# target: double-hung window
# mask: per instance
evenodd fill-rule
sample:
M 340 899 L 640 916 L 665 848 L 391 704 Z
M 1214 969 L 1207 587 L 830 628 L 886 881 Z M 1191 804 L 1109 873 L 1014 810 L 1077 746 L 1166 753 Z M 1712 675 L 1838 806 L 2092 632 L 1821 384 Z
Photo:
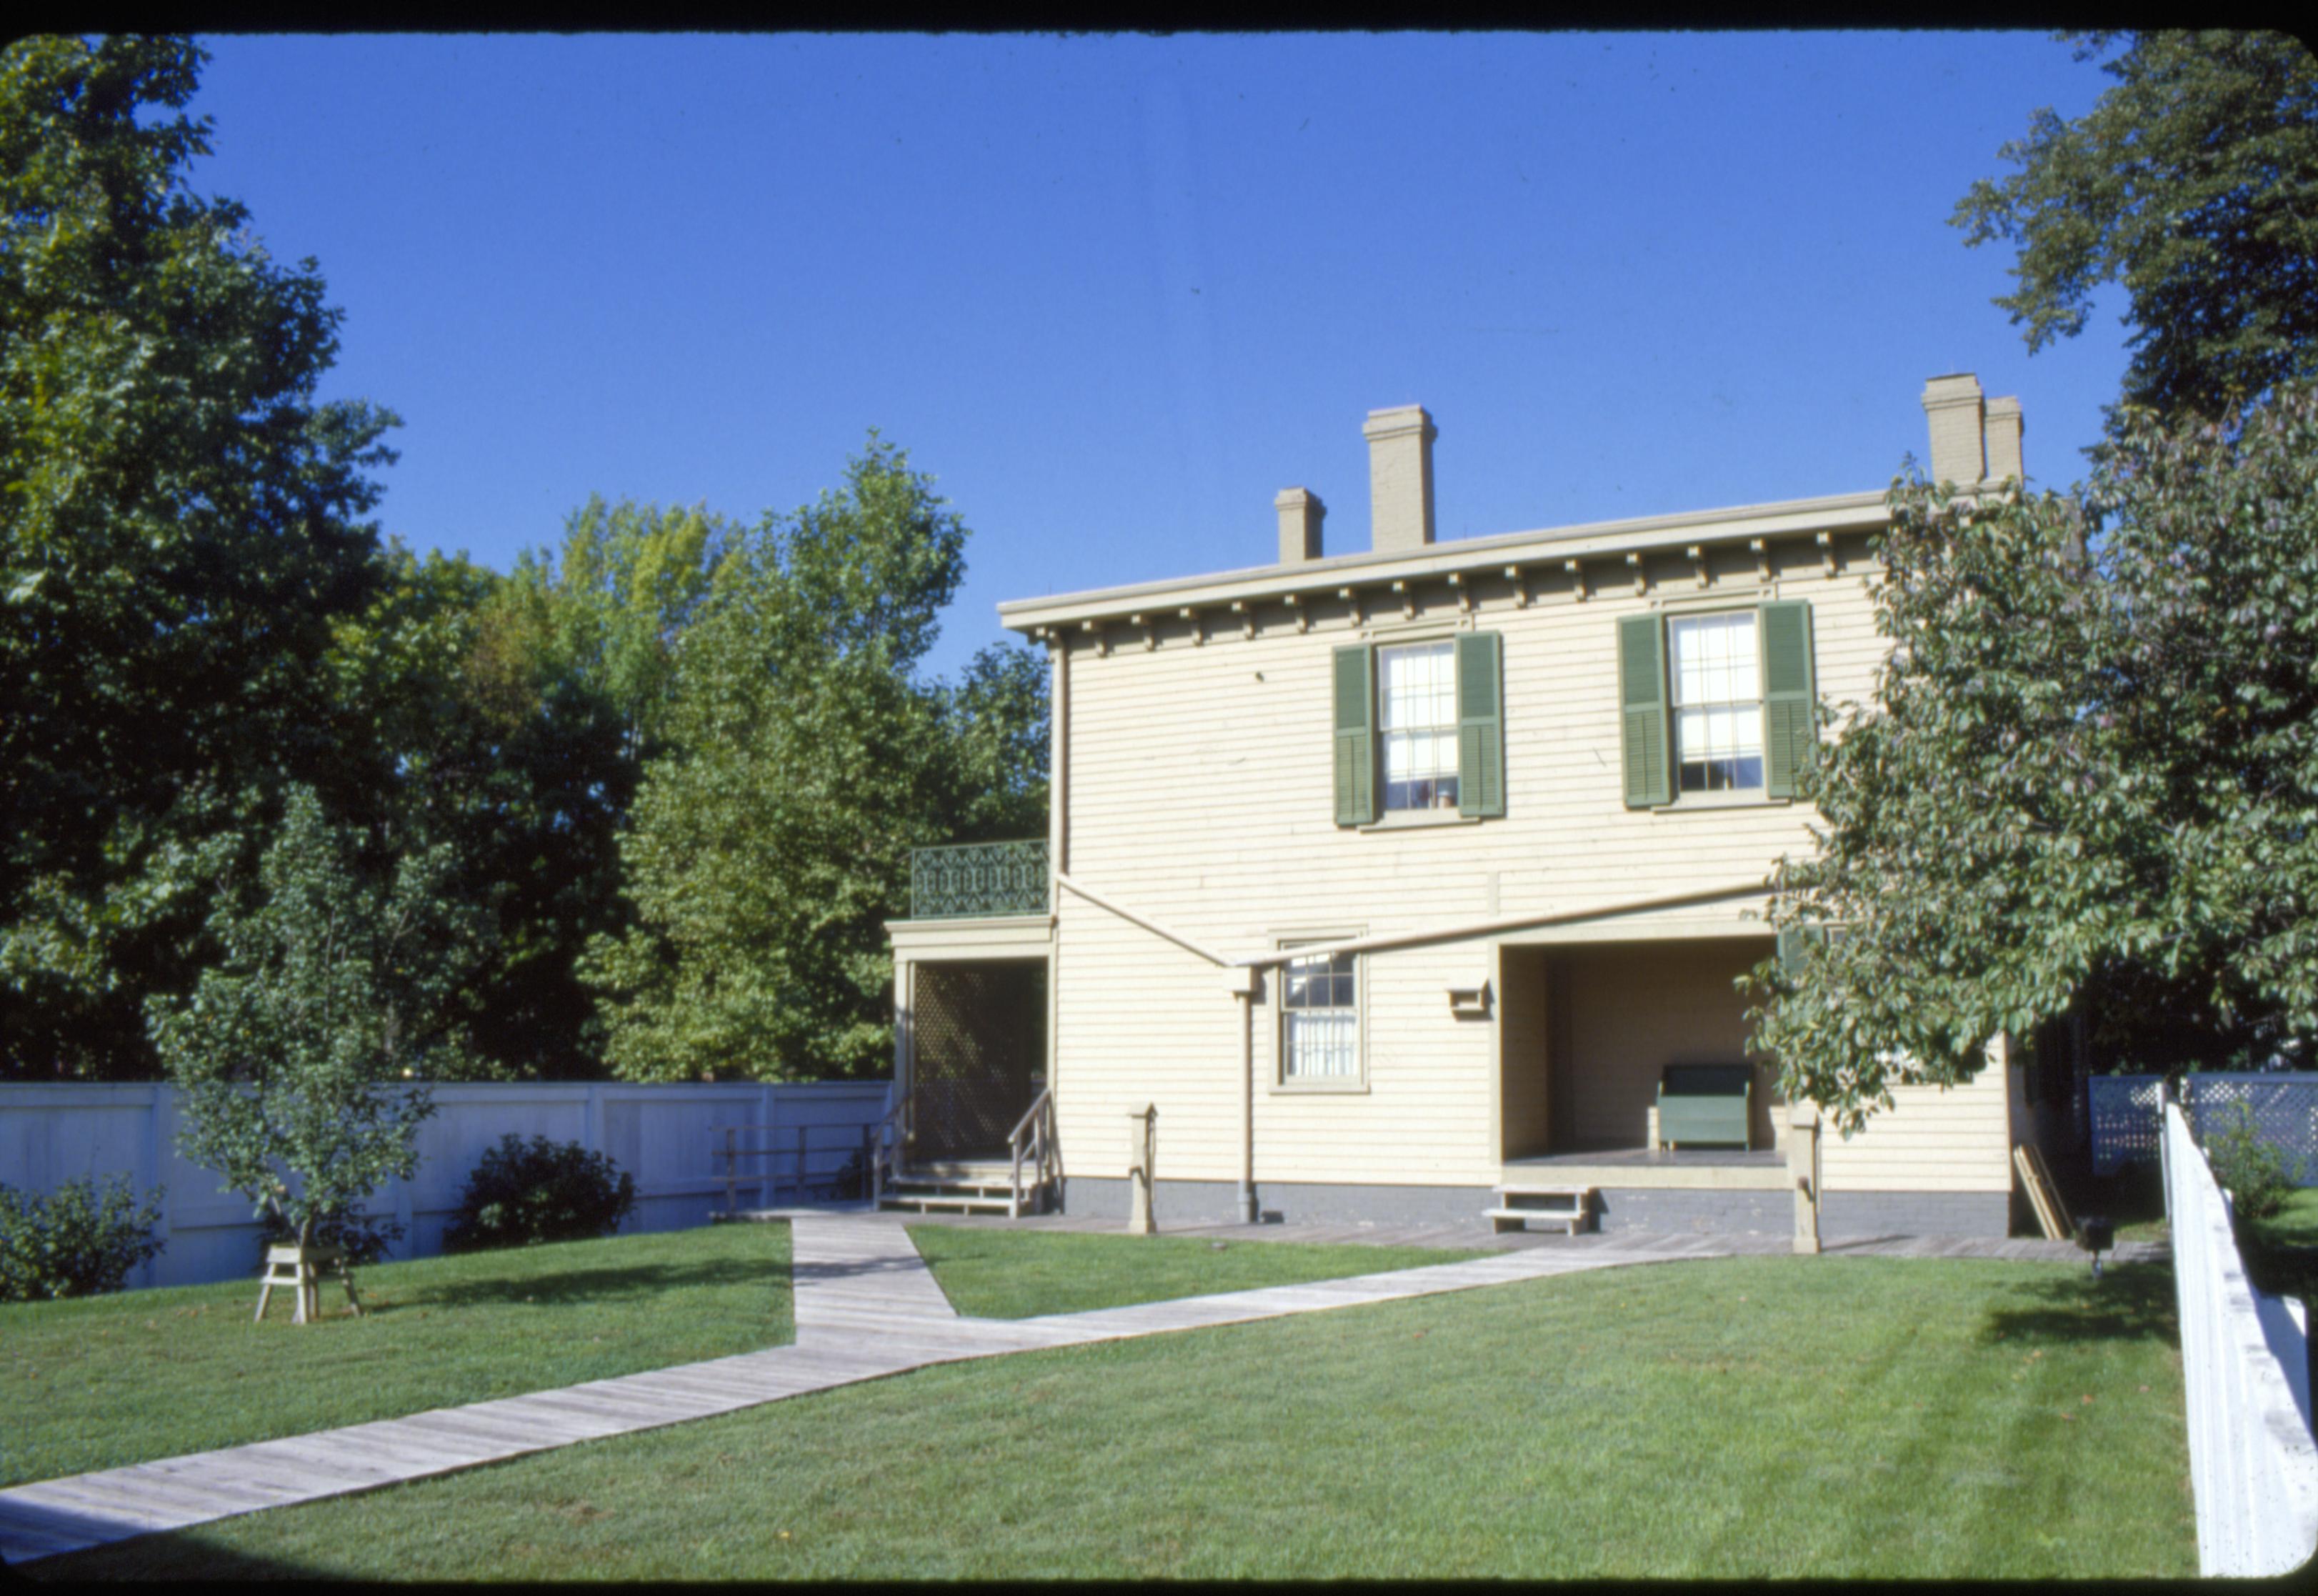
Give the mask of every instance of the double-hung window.
M 1386 812 L 1457 807 L 1460 775 L 1454 641 L 1447 640 L 1380 648 L 1376 652 L 1383 771 L 1383 808 Z
M 1724 614 L 1675 618 L 1667 627 L 1673 691 L 1675 762 L 1680 793 L 1760 789 L 1764 787 L 1762 693 L 1756 647 L 1756 617 L 1752 609 Z
M 1792 798 L 1801 770 L 1816 756 L 1819 739 L 1810 604 L 1802 600 L 1774 600 L 1746 609 L 1690 614 L 1629 616 L 1618 622 L 1618 663 L 1624 801 L 1631 809 L 1663 807 L 1692 795 L 1757 794 L 1769 798 Z
M 1292 960 L 1281 969 L 1280 1080 L 1283 1085 L 1356 1085 L 1361 1078 L 1356 954 L 1340 953 Z
M 1393 815 L 1451 809 L 1467 817 L 1501 816 L 1505 813 L 1501 637 L 1494 631 L 1469 630 L 1450 636 L 1392 645 L 1361 644 L 1334 650 L 1333 676 L 1334 820 L 1339 826 L 1364 826 Z

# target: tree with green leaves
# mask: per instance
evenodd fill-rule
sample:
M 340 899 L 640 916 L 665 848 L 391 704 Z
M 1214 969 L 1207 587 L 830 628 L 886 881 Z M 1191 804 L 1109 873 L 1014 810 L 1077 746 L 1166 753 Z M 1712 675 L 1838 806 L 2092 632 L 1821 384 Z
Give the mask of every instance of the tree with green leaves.
M 1781 1061 L 1787 1092 L 1819 1101 L 1848 1129 L 1899 1084 L 1969 1079 L 1996 1033 L 2022 1037 L 2072 1007 L 2089 1017 L 2105 1065 L 2162 1070 L 2318 1063 L 2318 386 L 2286 381 L 2261 404 L 2225 421 L 2165 426 L 2130 410 L 2085 494 L 1973 496 L 1909 482 L 1894 489 L 1877 622 L 1893 644 L 1875 690 L 1806 781 L 1826 824 L 1816 855 L 1783 865 L 1772 915 L 1792 957 L 1753 972 L 1756 1044 Z
M 485 618 L 490 652 L 477 663 L 547 681 L 584 681 L 623 719 L 630 762 L 640 765 L 657 745 L 675 674 L 675 644 L 707 600 L 719 563 L 744 537 L 744 529 L 701 507 L 668 509 L 594 498 L 567 518 L 560 549 L 526 551 Z
M 326 783 L 337 763 L 325 662 L 338 623 L 363 615 L 382 581 L 370 511 L 391 415 L 359 403 L 318 401 L 315 386 L 334 358 L 338 319 L 312 261 L 286 266 L 267 256 L 238 204 L 191 193 L 187 167 L 209 149 L 209 123 L 184 116 L 204 53 L 184 39 L 39 37 L 13 41 L 0 59 L 0 1074 L 149 1074 L 139 1004 L 147 993 L 185 990 L 202 954 L 201 881 L 171 874 L 191 843 L 253 830 L 285 780 Z
M 151 998 L 148 1014 L 155 1044 L 184 1099 L 181 1151 L 247 1195 L 302 1246 L 334 1222 L 344 1223 L 382 1181 L 415 1173 L 418 1127 L 434 1110 L 427 1083 L 455 1073 L 465 1045 L 455 996 L 489 936 L 488 909 L 451 889 L 455 863 L 446 846 L 382 856 L 353 830 L 330 825 L 310 789 L 292 789 L 281 829 L 263 856 L 258 890 L 247 903 L 222 890 L 210 923 L 223 954 L 184 999 Z
M 2016 293 L 1995 301 L 2025 328 L 2032 352 L 2083 329 L 2096 288 L 2115 282 L 2128 292 L 2132 355 L 2122 401 L 2165 416 L 2215 419 L 2292 377 L 2318 374 L 2318 59 L 2302 41 L 2278 32 L 2208 32 L 2072 35 L 2081 62 L 2123 49 L 2101 68 L 2117 80 L 2089 113 L 2071 122 L 2039 110 L 2025 140 L 2005 144 L 1999 155 L 2020 169 L 1999 181 L 1976 182 L 1951 217 L 1972 246 L 1999 239 L 2018 244 Z
M 601 1029 L 575 967 L 588 937 L 624 927 L 616 841 L 637 782 L 629 718 L 589 667 L 561 654 L 538 621 L 554 619 L 522 573 L 503 578 L 459 556 L 415 558 L 398 546 L 388 550 L 389 585 L 359 623 L 342 624 L 331 656 L 342 762 L 325 808 L 384 838 L 450 848 L 457 862 L 453 889 L 495 909 L 498 933 L 460 997 L 472 1031 L 466 1067 L 491 1078 L 590 1078 L 603 1075 Z
M 933 796 L 934 813 L 940 817 L 931 844 L 1044 837 L 1047 832 L 1050 666 L 1041 652 L 1021 646 L 989 645 L 974 654 L 957 683 L 939 688 L 936 701 L 947 756 L 937 773 L 941 783 Z
M 882 922 L 905 913 L 909 850 L 989 828 L 1005 835 L 1043 830 L 1044 676 L 1015 651 L 987 650 L 954 690 L 914 676 L 962 574 L 966 527 L 901 452 L 873 436 L 840 487 L 789 518 L 768 517 L 728 548 L 675 654 L 661 753 L 648 764 L 622 851 L 636 921 L 626 935 L 594 943 L 587 972 L 600 991 L 615 1069 L 630 1078 L 687 1079 L 707 1074 L 778 1079 L 878 1072 L 891 1064 L 890 962 Z

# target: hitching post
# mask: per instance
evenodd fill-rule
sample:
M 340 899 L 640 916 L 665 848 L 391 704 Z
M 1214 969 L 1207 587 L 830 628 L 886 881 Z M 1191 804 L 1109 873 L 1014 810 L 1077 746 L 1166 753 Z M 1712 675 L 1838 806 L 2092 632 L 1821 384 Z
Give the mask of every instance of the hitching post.
M 1130 1189 L 1130 1213 L 1127 1229 L 1129 1234 L 1148 1235 L 1155 1233 L 1153 1208 L 1153 1164 L 1155 1138 L 1155 1105 L 1146 1105 L 1128 1114 L 1130 1121 L 1129 1177 Z
M 1806 1102 L 1790 1105 L 1787 1153 L 1794 1187 L 1794 1231 L 1792 1251 L 1796 1254 L 1818 1254 L 1820 1250 L 1819 1224 L 1821 1187 L 1818 1154 L 1819 1118 L 1816 1106 Z

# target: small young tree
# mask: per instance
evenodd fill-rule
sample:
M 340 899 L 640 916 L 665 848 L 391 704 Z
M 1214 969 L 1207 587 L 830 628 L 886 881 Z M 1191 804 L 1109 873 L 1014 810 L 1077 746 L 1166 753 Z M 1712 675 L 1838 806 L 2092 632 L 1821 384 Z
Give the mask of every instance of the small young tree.
M 304 1247 L 319 1223 L 346 1215 L 387 1177 L 409 1177 L 417 1168 L 416 1132 L 434 1109 L 425 1081 L 444 1072 L 465 1047 L 453 1000 L 461 979 L 483 949 L 488 908 L 446 896 L 454 864 L 447 846 L 403 853 L 383 884 L 370 873 L 352 836 L 327 823 L 311 791 L 292 789 L 281 830 L 261 862 L 259 900 L 252 906 L 223 904 L 209 920 L 224 954 L 185 1000 L 148 1005 L 149 1030 L 172 1078 L 186 1094 L 181 1150 L 251 1196 L 260 1215 L 271 1214 Z

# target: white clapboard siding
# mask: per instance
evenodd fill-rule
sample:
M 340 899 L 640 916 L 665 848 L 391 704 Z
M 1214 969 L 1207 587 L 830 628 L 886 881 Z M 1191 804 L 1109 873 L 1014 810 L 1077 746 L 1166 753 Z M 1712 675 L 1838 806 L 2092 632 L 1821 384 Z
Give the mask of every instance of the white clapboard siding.
M 1893 1089 L 1894 1109 L 1873 1116 L 1864 1132 L 1848 1140 L 1829 1132 L 1822 1138 L 1820 1155 L 1823 1179 L 1828 1191 L 2008 1191 L 2013 1184 L 2008 1066 L 1992 1059 L 1971 1082 L 1955 1087 L 1905 1087 Z
M 1875 630 L 1864 537 L 1840 539 L 1841 571 L 1830 579 L 1808 544 L 1775 546 L 1776 592 L 1756 582 L 1752 564 L 1718 557 L 1714 586 L 1702 593 L 1686 562 L 1654 558 L 1648 598 L 1598 563 L 1583 604 L 1562 581 L 1541 579 L 1526 609 L 1504 583 L 1478 582 L 1475 625 L 1503 636 L 1506 816 L 1482 823 L 1361 833 L 1334 826 L 1330 708 L 1334 648 L 1418 636 L 1384 594 L 1365 597 L 1369 630 L 1334 600 L 1307 604 L 1308 631 L 1284 607 L 1258 605 L 1253 640 L 1230 618 L 1210 615 L 1203 645 L 1184 622 L 1154 619 L 1157 647 L 1122 626 L 1107 654 L 1080 634 L 1070 638 L 1067 871 L 1107 897 L 1231 958 L 1269 952 L 1289 939 L 1386 933 L 1527 913 L 1554 913 L 1765 878 L 1782 853 L 1809 849 L 1809 810 L 1791 804 L 1648 814 L 1623 807 L 1615 642 L 1622 616 L 1782 598 L 1810 600 L 1819 697 L 1836 706 L 1869 700 L 1885 645 Z M 1147 1101 L 1160 1107 L 1162 1178 L 1235 1180 L 1242 1139 L 1239 1013 L 1218 972 L 1196 956 L 1065 891 L 1057 899 L 1057 1123 L 1067 1170 L 1112 1176 L 1126 1167 L 1126 1113 Z M 1278 1005 L 1271 993 L 1254 1010 L 1256 1174 L 1271 1181 L 1486 1184 L 1498 1173 L 1498 1023 L 1452 1018 L 1445 992 L 1494 975 L 1495 950 L 1479 941 L 1379 952 L 1363 959 L 1366 1090 L 1346 1094 L 1276 1091 Z M 1742 1043 L 1733 976 L 1768 951 L 1765 931 L 1742 905 L 1658 913 L 1554 935 L 1551 941 L 1718 936 L 1676 961 L 1679 1005 L 1626 956 L 1627 1023 L 1648 1046 L 1620 1050 L 1599 1034 L 1588 1046 L 1631 1075 L 1590 1112 L 1635 1123 L 1670 1055 L 1726 1057 Z M 2001 1086 L 1993 1094 L 1909 1095 L 1905 1107 L 1828 1156 L 1830 1189 L 1985 1189 L 2008 1184 Z M 1420 586 L 1417 627 L 1460 625 L 1455 596 L 1439 583 Z M 1515 1004 L 1525 1047 L 1541 1053 L 1543 1015 L 1525 993 Z M 1543 1121 L 1542 1098 L 1518 1098 L 1515 1112 Z

